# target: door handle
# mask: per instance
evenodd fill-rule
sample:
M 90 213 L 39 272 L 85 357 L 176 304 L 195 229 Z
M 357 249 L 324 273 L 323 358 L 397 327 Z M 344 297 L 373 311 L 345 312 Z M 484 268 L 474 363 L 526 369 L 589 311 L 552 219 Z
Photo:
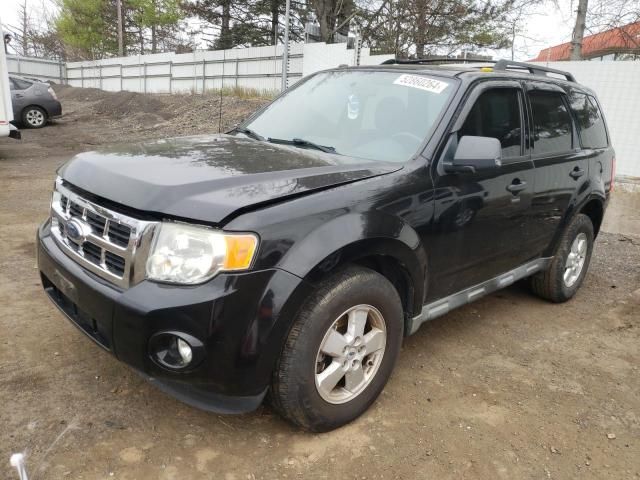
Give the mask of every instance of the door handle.
M 578 167 L 576 167 L 570 172 L 570 176 L 575 179 L 577 179 L 584 175 L 586 173 L 585 170 Z
M 507 190 L 515 195 L 517 194 L 526 188 L 527 184 L 526 182 L 520 181 L 516 182 L 514 179 L 514 183 L 509 184 L 506 188 Z
M 15 97 L 18 98 L 22 98 L 25 96 L 22 94 L 15 94 Z

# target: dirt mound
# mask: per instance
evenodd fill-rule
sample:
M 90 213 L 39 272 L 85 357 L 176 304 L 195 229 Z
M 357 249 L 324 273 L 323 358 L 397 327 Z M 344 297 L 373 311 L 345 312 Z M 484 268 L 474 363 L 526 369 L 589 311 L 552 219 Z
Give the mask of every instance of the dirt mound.
M 165 110 L 166 104 L 160 100 L 157 96 L 152 95 L 148 95 L 132 92 L 104 92 L 109 94 L 102 100 L 96 103 L 93 107 L 94 112 L 101 115 L 106 115 L 113 118 L 120 118 L 128 115 L 141 113 L 158 115 L 166 120 L 174 116 L 173 112 Z
M 249 116 L 267 102 L 268 98 L 247 96 L 247 92 L 238 91 L 242 96 L 226 92 L 221 97 L 219 92 L 208 92 L 204 94 L 145 94 L 133 92 L 110 92 L 92 88 L 84 88 L 56 85 L 55 89 L 63 107 L 63 117 L 57 122 L 64 123 L 74 123 L 78 134 L 77 140 L 88 145 L 134 141 L 143 138 L 161 138 L 175 136 L 223 132 L 228 130 Z M 91 129 L 83 128 L 88 123 L 93 124 Z

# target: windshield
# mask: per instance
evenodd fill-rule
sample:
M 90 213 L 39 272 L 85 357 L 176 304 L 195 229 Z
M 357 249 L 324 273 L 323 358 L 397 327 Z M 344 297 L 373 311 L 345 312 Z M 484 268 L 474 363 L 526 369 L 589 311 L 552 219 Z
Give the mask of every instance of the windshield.
M 245 127 L 266 139 L 297 141 L 291 143 L 307 149 L 311 144 L 332 149 L 338 154 L 380 161 L 405 162 L 415 154 L 444 108 L 454 89 L 452 80 L 424 75 L 376 71 L 354 71 L 345 70 L 319 73 L 276 100 Z

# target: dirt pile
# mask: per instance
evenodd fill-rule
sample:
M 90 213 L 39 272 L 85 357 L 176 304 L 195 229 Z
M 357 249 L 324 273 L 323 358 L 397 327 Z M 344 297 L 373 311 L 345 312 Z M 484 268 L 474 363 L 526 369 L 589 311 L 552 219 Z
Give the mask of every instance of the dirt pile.
M 75 122 L 82 123 L 90 120 L 93 124 L 105 122 L 113 129 L 120 130 L 121 134 L 114 141 L 128 141 L 143 133 L 145 138 L 186 135 L 204 133 L 215 133 L 228 130 L 266 103 L 269 99 L 262 97 L 242 98 L 238 96 L 226 94 L 221 97 L 218 91 L 201 94 L 144 94 L 133 92 L 109 92 L 92 88 L 79 88 L 56 84 L 55 89 L 62 104 L 64 114 L 59 122 Z

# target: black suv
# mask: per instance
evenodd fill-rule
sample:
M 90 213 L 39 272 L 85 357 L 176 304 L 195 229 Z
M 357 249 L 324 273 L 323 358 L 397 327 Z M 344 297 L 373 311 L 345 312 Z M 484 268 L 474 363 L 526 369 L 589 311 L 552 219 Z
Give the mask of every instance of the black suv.
M 571 299 L 583 281 L 613 183 L 614 154 L 600 106 L 593 92 L 577 83 L 569 73 L 501 60 L 490 67 L 432 65 L 425 61 L 397 63 L 372 67 L 338 68 L 308 76 L 228 134 L 177 138 L 82 153 L 60 168 L 52 199 L 51 216 L 38 230 L 38 253 L 42 284 L 49 297 L 87 336 L 163 390 L 192 405 L 216 412 L 239 413 L 256 409 L 268 392 L 273 405 L 285 418 L 311 431 L 327 431 L 355 419 L 373 403 L 389 378 L 405 335 L 411 335 L 422 323 L 528 276 L 533 292 L 556 303 Z

